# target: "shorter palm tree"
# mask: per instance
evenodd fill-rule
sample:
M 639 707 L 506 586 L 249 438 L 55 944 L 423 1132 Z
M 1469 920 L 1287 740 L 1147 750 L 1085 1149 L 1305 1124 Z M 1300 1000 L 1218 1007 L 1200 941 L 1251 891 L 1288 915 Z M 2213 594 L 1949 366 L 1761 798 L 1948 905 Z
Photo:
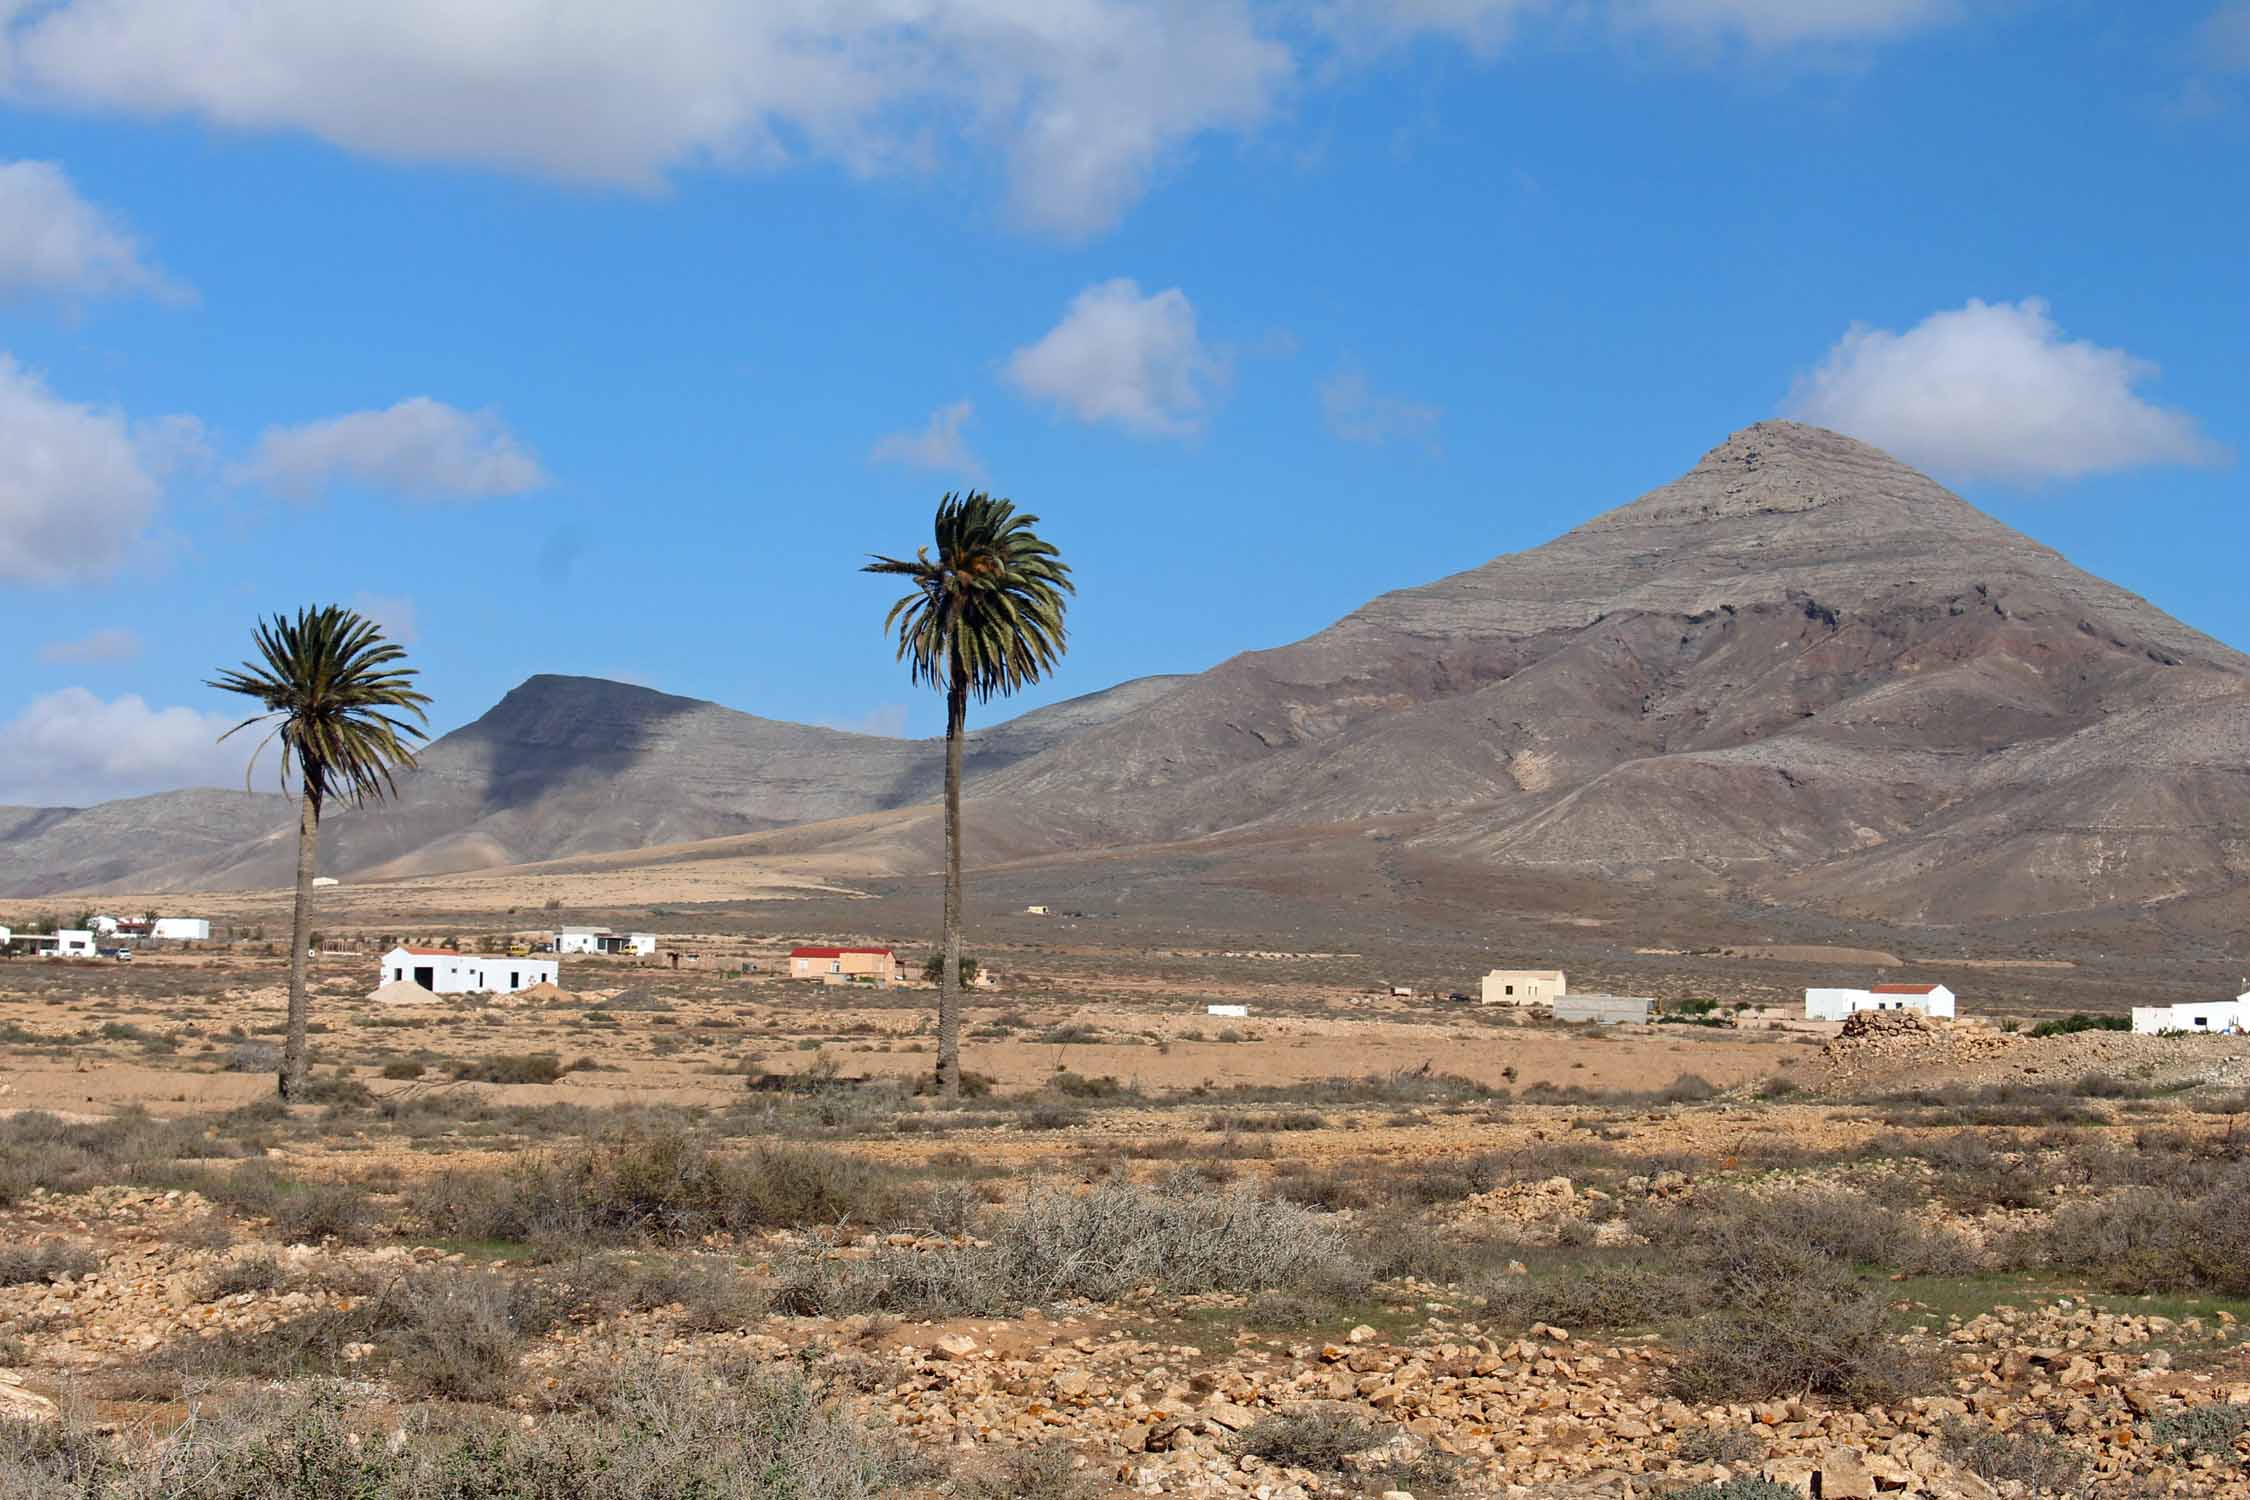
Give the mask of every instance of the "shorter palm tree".
M 1057 549 L 1036 534 L 1037 515 L 1018 514 L 1010 501 L 974 492 L 943 497 L 935 514 L 935 551 L 922 547 L 911 561 L 876 555 L 862 571 L 910 578 L 914 591 L 894 603 L 884 623 L 897 637 L 897 657 L 909 664 L 911 682 L 935 686 L 946 695 L 947 712 L 944 811 L 946 866 L 939 985 L 938 1086 L 946 1097 L 960 1092 L 959 1025 L 963 974 L 961 806 L 963 739 L 967 704 L 1013 693 L 1051 673 L 1066 648 L 1064 614 L 1074 586 Z
M 293 768 L 302 789 L 286 1037 L 277 1086 L 284 1101 L 302 1098 L 306 1081 L 308 1014 L 306 970 L 319 825 L 325 804 L 338 799 L 354 806 L 395 794 L 395 771 L 416 764 L 409 739 L 426 739 L 426 695 L 414 688 L 415 668 L 403 666 L 404 650 L 385 639 L 377 625 L 353 611 L 334 605 L 300 609 L 293 620 L 280 614 L 258 624 L 253 635 L 261 662 L 245 662 L 239 670 L 224 671 L 206 685 L 257 699 L 264 710 L 227 731 L 222 740 L 254 725 L 272 723 L 274 728 L 253 752 L 246 784 L 266 743 L 281 741 L 280 773 L 285 785 Z

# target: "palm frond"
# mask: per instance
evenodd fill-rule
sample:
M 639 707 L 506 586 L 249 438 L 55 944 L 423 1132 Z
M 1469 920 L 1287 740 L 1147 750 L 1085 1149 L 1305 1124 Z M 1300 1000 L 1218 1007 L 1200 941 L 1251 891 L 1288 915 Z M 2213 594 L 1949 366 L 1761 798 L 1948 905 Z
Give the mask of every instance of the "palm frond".
M 255 699 L 265 710 L 228 730 L 222 739 L 254 724 L 279 720 L 265 743 L 279 737 L 284 780 L 293 768 L 317 803 L 337 799 L 356 804 L 395 795 L 395 772 L 415 765 L 414 742 L 427 739 L 425 708 L 430 699 L 413 685 L 418 671 L 406 665 L 404 649 L 384 638 L 378 626 L 356 612 L 337 606 L 301 608 L 293 618 L 278 614 L 259 623 L 252 636 L 258 659 L 219 673 L 207 685 Z
M 911 680 L 945 690 L 958 681 L 980 702 L 1019 691 L 1053 672 L 1067 648 L 1064 615 L 1075 586 L 1057 548 L 1036 534 L 1037 515 L 1017 512 L 1012 502 L 980 492 L 944 495 L 934 519 L 934 547 L 919 549 L 914 561 L 874 554 L 862 571 L 912 578 L 914 590 L 894 603 L 884 621 L 885 632 L 896 636 L 898 658 L 909 665 Z

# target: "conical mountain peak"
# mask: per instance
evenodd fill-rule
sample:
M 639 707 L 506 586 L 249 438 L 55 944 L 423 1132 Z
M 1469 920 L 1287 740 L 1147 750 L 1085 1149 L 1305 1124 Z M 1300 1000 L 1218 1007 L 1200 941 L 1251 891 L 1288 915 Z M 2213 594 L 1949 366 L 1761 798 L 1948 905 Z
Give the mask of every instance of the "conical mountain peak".
M 1814 511 L 1845 504 L 1871 522 L 1962 518 L 1974 509 L 1933 480 L 1869 444 L 1823 428 L 1786 420 L 1767 420 L 1734 432 L 1679 478 L 1592 522 L 1589 526 L 1671 526 Z

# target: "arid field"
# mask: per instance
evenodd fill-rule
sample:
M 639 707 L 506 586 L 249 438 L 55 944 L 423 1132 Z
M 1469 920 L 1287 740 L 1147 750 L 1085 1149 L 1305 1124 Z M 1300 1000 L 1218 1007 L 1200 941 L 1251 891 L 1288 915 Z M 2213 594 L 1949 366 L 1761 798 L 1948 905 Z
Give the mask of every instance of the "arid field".
M 690 922 L 599 910 L 409 908 L 360 891 L 332 912 L 314 968 L 317 1103 L 284 1109 L 271 1082 L 286 987 L 285 916 L 249 900 L 219 916 L 232 941 L 114 963 L 0 962 L 0 1408 L 12 1411 L 0 1495 L 263 1495 L 261 1475 L 318 1473 L 298 1494 L 441 1496 L 1261 1496 L 2090 1497 L 2250 1494 L 2250 1041 L 2055 1030 L 2072 1007 L 2111 1010 L 2093 957 L 1951 961 L 1802 941 L 1573 950 L 1572 988 L 1656 995 L 1676 1020 L 1647 1027 L 1573 1028 L 1445 997 L 1475 987 L 1467 958 L 1371 927 L 1316 953 L 1299 930 L 1266 947 L 1075 921 L 983 920 L 996 985 L 968 997 L 963 1100 L 930 1097 L 935 992 L 826 987 L 781 977 L 791 940 L 888 941 L 918 970 L 913 906 L 817 893 Z M 560 993 L 375 1005 L 375 954 L 392 939 L 482 946 L 568 918 L 664 927 L 658 959 L 564 958 Z M 1795 988 L 1869 970 L 1947 976 L 1974 1024 L 1789 1025 Z

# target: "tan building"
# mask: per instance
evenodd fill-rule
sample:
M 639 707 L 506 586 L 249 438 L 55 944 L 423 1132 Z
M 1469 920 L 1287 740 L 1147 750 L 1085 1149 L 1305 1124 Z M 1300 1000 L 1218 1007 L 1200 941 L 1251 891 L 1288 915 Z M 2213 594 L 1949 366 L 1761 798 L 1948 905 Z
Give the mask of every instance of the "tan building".
M 833 979 L 841 981 L 863 980 L 884 985 L 892 984 L 897 978 L 897 959 L 889 948 L 802 946 L 793 949 L 789 956 L 790 976 L 797 979 Z
M 1480 1003 L 1487 1005 L 1550 1005 L 1567 994 L 1564 972 L 1557 970 L 1493 970 L 1483 977 Z

